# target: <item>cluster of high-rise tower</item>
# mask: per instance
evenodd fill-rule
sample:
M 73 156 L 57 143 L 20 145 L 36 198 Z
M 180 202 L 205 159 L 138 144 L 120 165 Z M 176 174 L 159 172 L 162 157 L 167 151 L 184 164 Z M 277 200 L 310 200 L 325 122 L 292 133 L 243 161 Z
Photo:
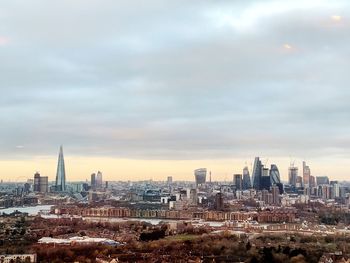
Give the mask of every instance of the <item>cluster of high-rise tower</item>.
M 257 190 L 270 190 L 272 186 L 277 186 L 282 194 L 283 190 L 283 185 L 280 178 L 280 174 L 277 165 L 273 164 L 271 165 L 270 169 L 264 166 L 261 161 L 259 157 L 256 157 L 254 163 L 251 177 L 250 175 L 248 167 L 244 167 L 243 174 L 233 174 L 233 183 L 236 190 L 245 190 L 253 188 Z M 201 168 L 194 171 L 196 183 L 197 185 L 202 184 L 206 182 L 206 178 L 207 170 L 206 168 Z
M 233 179 L 233 183 L 237 190 L 245 190 L 253 188 L 257 190 L 270 190 L 272 186 L 277 186 L 282 194 L 283 190 L 283 185 L 280 178 L 280 174 L 277 165 L 273 164 L 271 165 L 270 169 L 264 166 L 261 161 L 259 157 L 256 157 L 255 159 L 251 178 L 250 176 L 248 167 L 243 168 L 243 174 L 234 174 Z
M 281 182 L 280 175 L 278 168 L 275 164 L 271 165 L 270 169 L 264 166 L 259 158 L 260 157 L 256 157 L 254 161 L 254 164 L 252 174 L 252 187 L 257 190 L 269 190 L 273 184 L 274 185 L 279 186 L 281 193 L 283 190 L 283 186 Z
M 305 160 L 303 163 L 302 172 L 302 176 L 298 176 L 298 167 L 295 167 L 293 163 L 289 168 L 288 181 L 289 184 L 295 187 L 299 187 L 310 188 L 314 187 L 317 185 L 315 177 L 311 175 L 311 171 L 309 166 L 307 166 Z

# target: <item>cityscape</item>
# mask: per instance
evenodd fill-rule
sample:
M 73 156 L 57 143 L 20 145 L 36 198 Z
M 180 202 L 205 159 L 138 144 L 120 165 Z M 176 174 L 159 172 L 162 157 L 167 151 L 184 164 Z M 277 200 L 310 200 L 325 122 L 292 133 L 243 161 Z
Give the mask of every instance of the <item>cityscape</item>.
M 241 173 L 232 173 L 232 181 L 219 182 L 213 180 L 211 171 L 206 168 L 194 169 L 191 181 L 177 181 L 171 176 L 165 176 L 163 181 L 104 181 L 102 171 L 93 172 L 88 180 L 81 182 L 70 182 L 66 173 L 63 145 L 59 149 L 55 181 L 49 181 L 48 176 L 44 176 L 37 172 L 25 182 L 1 182 L 0 187 L 0 212 L 5 219 L 2 224 L 8 227 L 20 218 L 21 222 L 29 220 L 29 230 L 23 226 L 17 232 L 26 232 L 18 236 L 8 231 L 16 238 L 6 239 L 7 231 L 3 232 L 3 246 L 24 242 L 27 234 L 37 236 L 32 240 L 36 253 L 5 255 L 4 262 L 19 258 L 27 262 L 36 262 L 38 258 L 42 260 L 46 257 L 57 262 L 57 252 L 44 256 L 42 248 L 69 247 L 75 249 L 79 247 L 105 247 L 118 248 L 114 259 L 110 261 L 104 256 L 94 258 L 98 262 L 111 262 L 116 259 L 123 261 L 157 260 L 155 254 L 135 252 L 126 255 L 122 252 L 126 245 L 133 252 L 134 241 L 142 242 L 156 240 L 178 238 L 193 242 L 205 234 L 215 233 L 220 241 L 224 238 L 234 238 L 231 242 L 246 240 L 245 246 L 257 241 L 263 236 L 278 240 L 279 244 L 289 245 L 290 239 L 285 242 L 285 234 L 290 238 L 308 236 L 308 240 L 299 242 L 313 242 L 314 238 L 340 237 L 344 238 L 350 234 L 350 228 L 344 227 L 350 223 L 350 182 L 331 180 L 326 176 L 313 176 L 311 167 L 304 161 L 300 170 L 293 161 L 288 169 L 288 182 L 282 182 L 278 166 L 272 163 L 269 168 L 259 157 L 255 157 L 252 168 L 243 167 Z M 206 255 L 186 252 L 177 257 L 183 260 L 208 261 L 222 259 L 230 261 L 253 258 L 253 254 L 216 254 L 212 252 Z M 319 254 L 321 262 L 345 257 L 340 251 Z M 162 255 L 162 261 L 170 261 L 176 255 L 159 251 Z M 54 229 L 41 229 L 44 224 L 55 225 Z M 132 226 L 136 223 L 145 230 L 135 231 Z M 64 226 L 73 222 L 79 227 L 71 227 Z M 103 229 L 96 228 L 97 223 Z M 261 260 L 266 261 L 265 254 Z M 114 232 L 116 226 L 119 230 Z
M 1 0 L 0 8 L 0 263 L 298 263 L 350 263 L 350 73 L 350 0 L 273 0 L 217 1 L 107 0 Z

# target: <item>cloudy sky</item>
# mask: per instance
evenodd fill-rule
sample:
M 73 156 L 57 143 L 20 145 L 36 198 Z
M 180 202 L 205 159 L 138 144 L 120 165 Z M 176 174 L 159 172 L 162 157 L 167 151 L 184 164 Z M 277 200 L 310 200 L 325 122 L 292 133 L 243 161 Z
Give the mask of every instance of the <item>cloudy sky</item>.
M 108 180 L 161 179 L 173 174 L 174 179 L 192 179 L 192 170 L 202 166 L 212 170 L 216 180 L 230 180 L 233 173 L 239 173 L 246 162 L 248 167 L 256 155 L 262 156 L 268 164 L 277 163 L 285 180 L 289 162 L 295 159 L 298 166 L 303 159 L 309 163 L 314 175 L 327 175 L 333 178 L 346 179 L 350 171 L 348 164 L 350 153 L 350 73 L 350 1 L 294 0 L 286 1 L 160 1 L 113 1 L 87 0 L 45 1 L 1 0 L 0 15 L 0 156 L 1 178 L 5 180 L 31 176 L 37 169 L 54 180 L 59 145 L 64 144 L 68 179 L 75 180 L 86 179 L 93 170 L 102 170 Z

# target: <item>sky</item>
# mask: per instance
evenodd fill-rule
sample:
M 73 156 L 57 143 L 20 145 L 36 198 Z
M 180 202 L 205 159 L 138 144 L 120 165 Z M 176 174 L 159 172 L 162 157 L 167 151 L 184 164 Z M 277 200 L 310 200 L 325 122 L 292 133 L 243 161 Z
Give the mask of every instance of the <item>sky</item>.
M 14 181 L 32 177 L 35 171 L 39 171 L 51 180 L 55 178 L 59 146 L 63 144 L 66 161 L 67 180 L 86 180 L 93 171 L 102 170 L 105 180 L 164 180 L 171 174 L 175 180 L 193 180 L 193 169 L 206 166 L 213 174 L 213 180 L 231 180 L 234 173 L 240 173 L 246 164 L 250 168 L 255 156 L 261 156 L 265 164 L 278 164 L 283 180 L 287 179 L 288 166 L 292 161 L 301 168 L 301 160 L 307 161 L 314 176 L 323 175 L 342 180 L 349 179 L 350 135 L 350 73 L 350 1 L 294 0 L 224 1 L 98 0 L 3 0 L 0 9 L 0 153 L 1 179 Z

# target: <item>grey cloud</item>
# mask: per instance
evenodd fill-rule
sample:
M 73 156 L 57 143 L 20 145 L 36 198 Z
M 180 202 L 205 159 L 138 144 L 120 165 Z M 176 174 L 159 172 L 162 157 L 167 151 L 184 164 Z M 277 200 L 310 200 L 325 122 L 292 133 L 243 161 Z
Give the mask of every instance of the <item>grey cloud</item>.
M 329 10 L 329 5 L 287 10 L 266 15 L 245 31 L 238 31 L 231 25 L 218 25 L 209 14 L 217 9 L 225 10 L 237 17 L 257 3 L 253 0 L 244 5 L 228 1 L 192 3 L 181 1 L 166 4 L 162 1 L 139 2 L 121 1 L 107 1 L 102 4 L 96 1 L 55 1 L 52 5 L 42 1 L 33 1 L 29 4 L 21 1 L 7 1 L 0 13 L 0 35 L 10 36 L 11 41 L 7 46 L 0 46 L 0 91 L 1 149 L 0 156 L 39 155 L 49 154 L 62 142 L 76 155 L 103 155 L 133 158 L 185 159 L 238 157 L 261 153 L 285 156 L 306 154 L 310 156 L 348 154 L 349 114 L 349 77 L 346 71 L 349 67 L 348 29 L 349 25 L 346 18 L 350 11 L 350 5 L 345 2 L 338 2 Z M 341 7 L 344 18 L 340 25 L 334 24 L 329 17 Z M 289 51 L 282 48 L 288 42 L 294 49 Z M 19 153 L 16 145 L 24 145 Z

